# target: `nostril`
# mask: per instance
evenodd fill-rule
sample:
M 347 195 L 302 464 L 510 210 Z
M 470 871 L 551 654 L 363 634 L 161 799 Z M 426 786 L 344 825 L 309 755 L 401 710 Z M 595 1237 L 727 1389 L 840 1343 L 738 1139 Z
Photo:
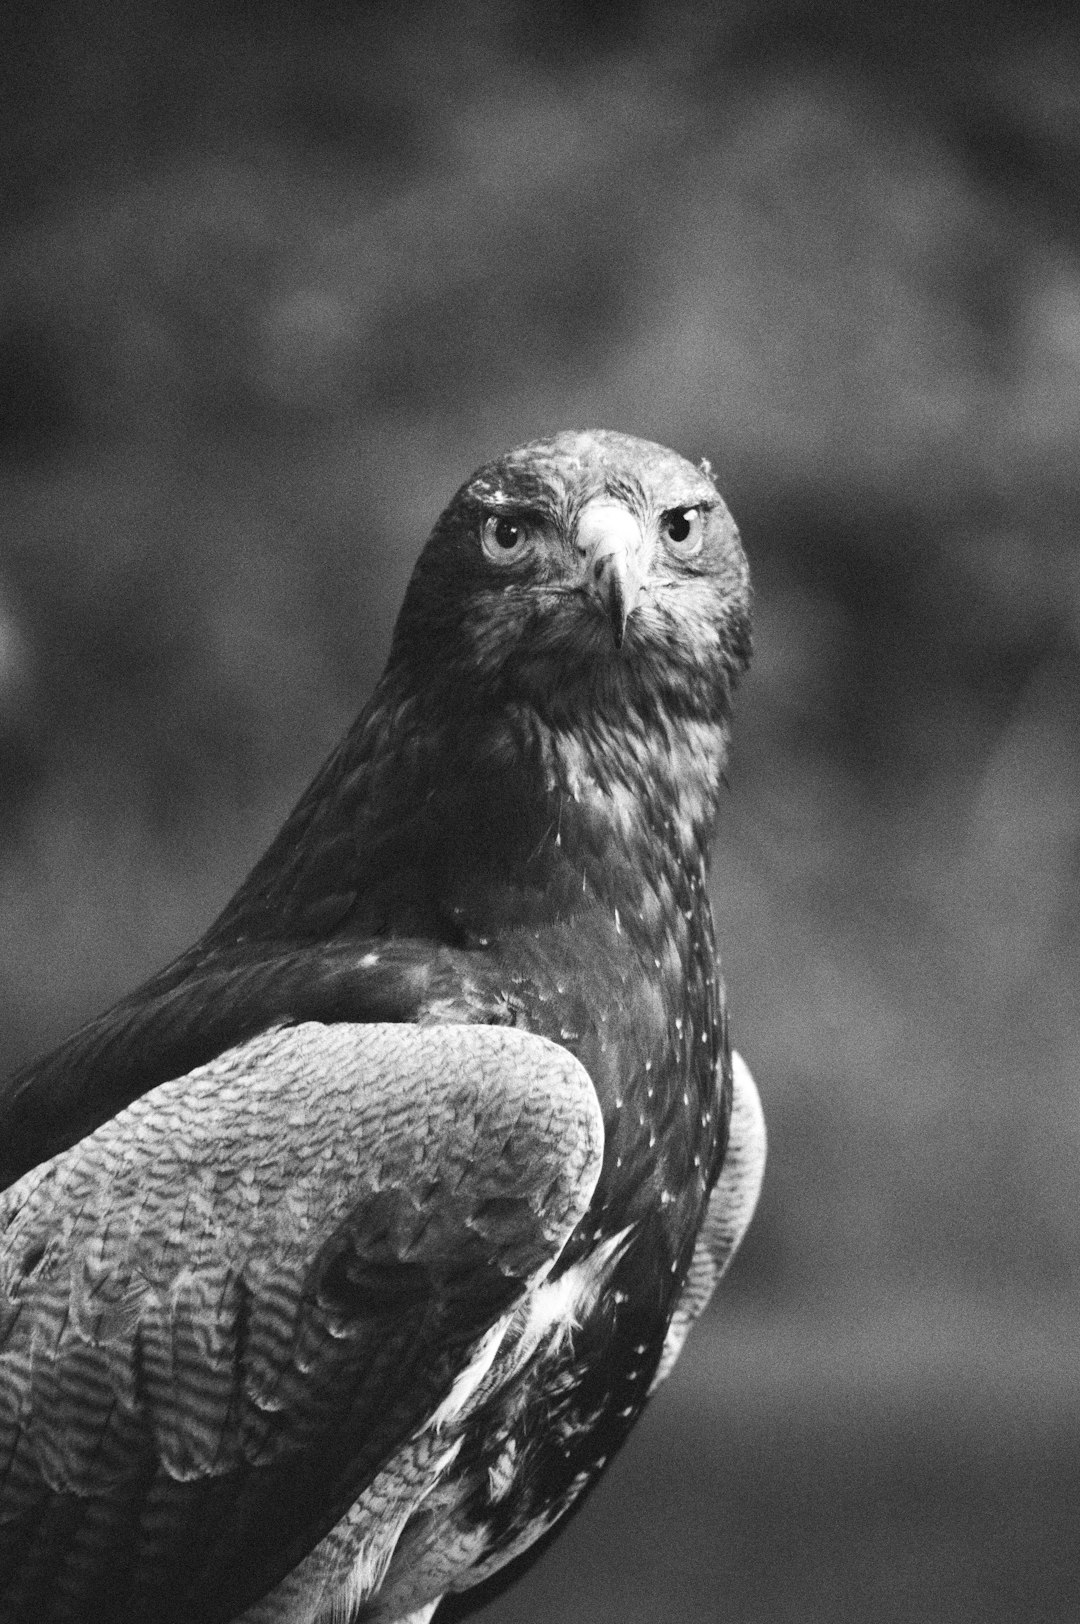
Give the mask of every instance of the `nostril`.
M 605 556 L 595 562 L 593 570 L 594 579 L 597 583 L 601 580 L 604 574 L 608 560 Z

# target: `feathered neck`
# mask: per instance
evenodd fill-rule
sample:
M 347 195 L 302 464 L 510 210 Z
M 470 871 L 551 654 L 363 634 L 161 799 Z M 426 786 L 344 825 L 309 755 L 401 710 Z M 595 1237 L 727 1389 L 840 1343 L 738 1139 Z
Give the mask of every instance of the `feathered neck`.
M 540 905 L 545 890 L 576 871 L 578 894 L 614 895 L 650 863 L 700 874 L 716 816 L 727 743 L 726 713 L 672 715 L 656 708 L 646 715 L 550 719 L 521 701 L 461 704 L 461 696 L 431 683 L 412 685 L 393 667 L 384 675 L 365 710 L 311 784 L 278 836 L 211 930 L 211 941 L 312 934 L 316 922 L 334 932 L 438 934 L 453 897 L 500 893 L 500 914 L 512 892 L 521 892 L 523 917 Z M 343 899 L 332 924 L 324 902 Z
M 553 796 L 587 809 L 623 845 L 657 838 L 695 861 L 709 844 L 716 821 L 729 742 L 729 699 L 725 691 L 713 705 L 565 709 L 541 707 L 520 697 L 470 695 L 466 700 L 445 686 L 410 684 L 390 669 L 380 683 L 367 710 L 342 746 L 344 760 L 372 786 L 368 813 L 380 826 L 406 808 L 430 807 L 432 819 L 473 801 L 480 817 L 483 804 L 508 799 L 548 817 Z

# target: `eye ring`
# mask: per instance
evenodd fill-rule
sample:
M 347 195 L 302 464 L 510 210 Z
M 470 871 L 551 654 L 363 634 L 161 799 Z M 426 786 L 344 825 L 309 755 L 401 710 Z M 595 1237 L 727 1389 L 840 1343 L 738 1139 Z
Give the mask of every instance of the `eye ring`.
M 532 528 L 524 518 L 507 513 L 491 513 L 485 518 L 481 533 L 481 542 L 484 553 L 492 561 L 501 564 L 511 562 L 521 557 L 531 539 Z
M 702 507 L 696 504 L 668 509 L 662 516 L 660 528 L 671 550 L 680 558 L 688 558 L 697 554 L 702 548 L 704 536 L 704 520 Z

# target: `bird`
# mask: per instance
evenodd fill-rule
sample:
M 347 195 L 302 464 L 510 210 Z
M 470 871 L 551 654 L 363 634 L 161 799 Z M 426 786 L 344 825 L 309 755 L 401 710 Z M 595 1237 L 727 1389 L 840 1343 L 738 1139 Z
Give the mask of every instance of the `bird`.
M 0 1087 L 0 1619 L 6 1624 L 425 1624 L 465 1618 L 529 1565 L 588 1496 L 670 1368 L 750 1222 L 763 1176 L 766 1133 L 757 1088 L 731 1043 L 709 901 L 709 854 L 721 803 L 735 689 L 751 654 L 747 558 L 708 464 L 613 430 L 567 430 L 488 461 L 455 493 L 419 554 L 374 692 L 255 867 L 199 941 L 162 971 Z

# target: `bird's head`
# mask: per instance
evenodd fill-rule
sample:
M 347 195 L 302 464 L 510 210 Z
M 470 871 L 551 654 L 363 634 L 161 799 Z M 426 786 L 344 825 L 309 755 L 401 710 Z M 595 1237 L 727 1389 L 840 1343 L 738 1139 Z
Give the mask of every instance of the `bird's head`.
M 584 706 L 592 713 L 666 705 L 698 714 L 726 709 L 730 688 L 749 658 L 748 570 L 734 523 L 708 470 L 659 445 L 609 431 L 571 431 L 525 445 L 482 467 L 462 486 L 440 517 L 414 571 L 395 631 L 390 668 L 406 667 L 411 683 L 463 684 L 495 702 L 525 702 L 555 723 Z

